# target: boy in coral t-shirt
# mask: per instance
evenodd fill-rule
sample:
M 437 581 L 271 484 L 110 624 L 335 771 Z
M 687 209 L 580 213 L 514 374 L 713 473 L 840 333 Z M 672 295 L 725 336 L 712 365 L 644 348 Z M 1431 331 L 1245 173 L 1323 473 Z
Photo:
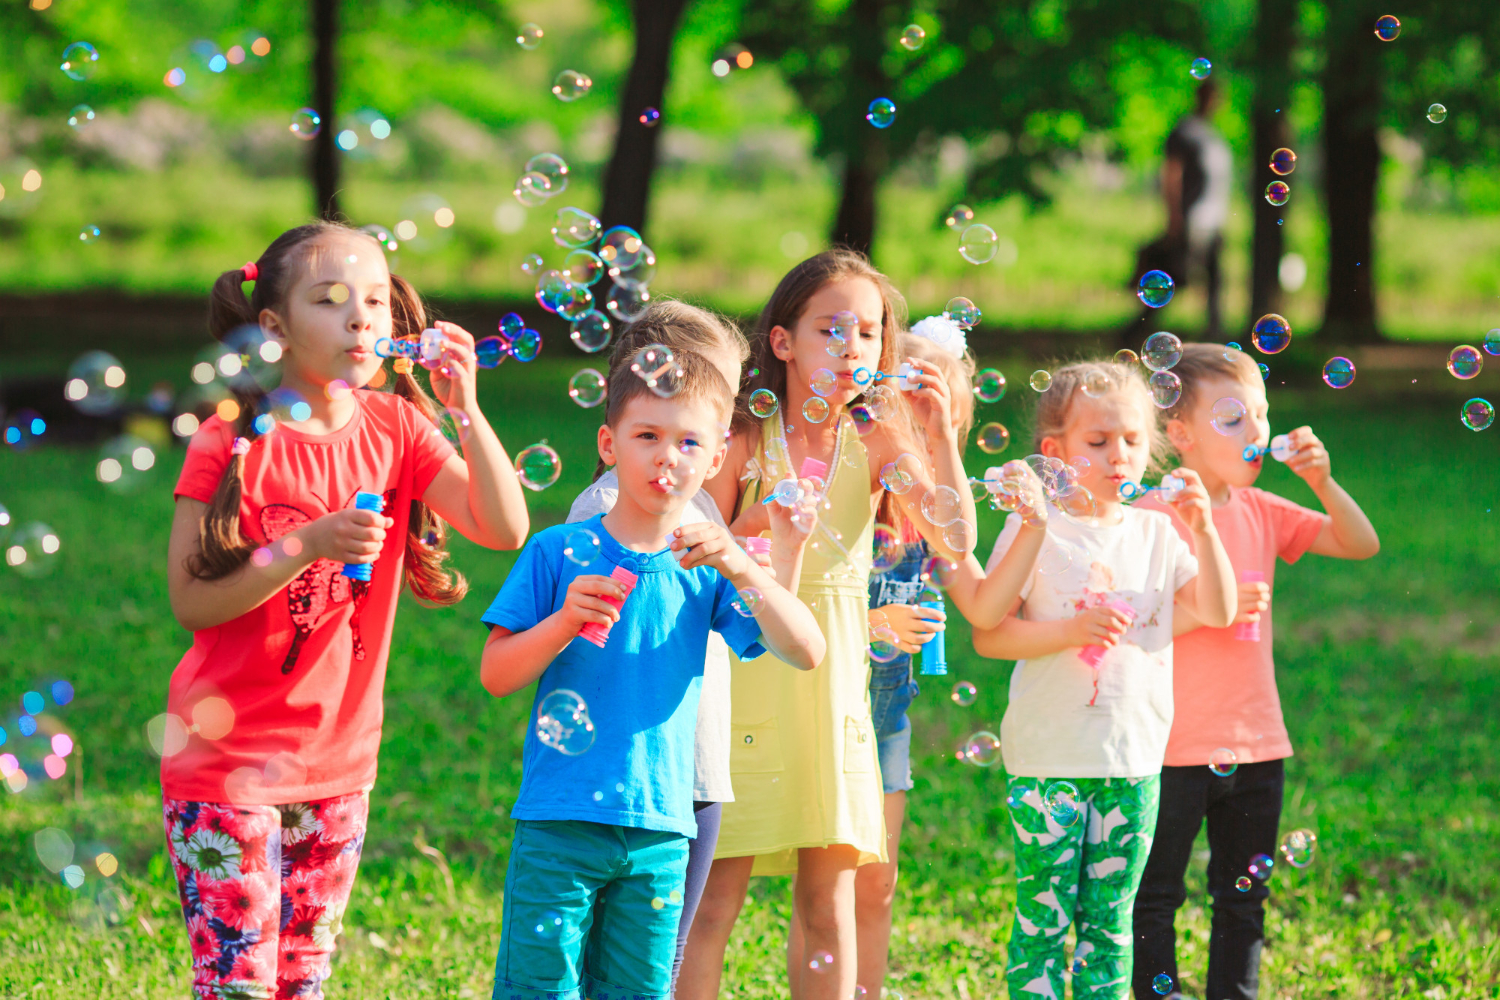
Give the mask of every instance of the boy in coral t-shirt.
M 1357 504 L 1332 478 L 1328 453 L 1308 426 L 1290 432 L 1288 466 L 1310 486 L 1328 513 L 1319 513 L 1253 487 L 1265 456 L 1244 457 L 1248 446 L 1264 447 L 1269 437 L 1268 404 L 1258 368 L 1246 354 L 1214 344 L 1188 344 L 1174 370 L 1182 381 L 1182 397 L 1167 412 L 1167 435 L 1183 466 L 1197 471 L 1211 497 L 1215 525 L 1241 582 L 1237 621 L 1228 628 L 1203 628 L 1179 608 L 1174 681 L 1174 719 L 1166 752 L 1156 833 L 1134 909 L 1135 954 L 1133 984 L 1136 998 L 1157 998 L 1153 980 L 1164 974 L 1173 981 L 1169 996 L 1181 994 L 1175 954 L 1174 913 L 1186 898 L 1184 877 L 1198 829 L 1207 821 L 1210 852 L 1208 887 L 1214 905 L 1205 996 L 1217 1000 L 1256 997 L 1267 885 L 1252 857 L 1272 854 L 1276 846 L 1284 783 L 1283 760 L 1292 755 L 1274 677 L 1270 597 L 1277 556 L 1292 564 L 1306 552 L 1346 559 L 1366 559 L 1379 551 L 1377 533 Z M 1190 542 L 1186 526 L 1173 514 L 1175 528 Z M 1137 505 L 1172 512 L 1152 499 Z

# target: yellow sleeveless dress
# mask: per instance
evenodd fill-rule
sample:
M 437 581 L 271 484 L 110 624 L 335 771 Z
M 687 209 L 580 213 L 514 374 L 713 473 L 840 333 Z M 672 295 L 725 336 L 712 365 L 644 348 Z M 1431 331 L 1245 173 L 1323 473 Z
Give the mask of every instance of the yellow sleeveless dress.
M 813 671 L 800 671 L 767 654 L 749 662 L 731 656 L 731 770 L 735 799 L 724 804 L 715 858 L 755 856 L 754 875 L 795 873 L 798 848 L 846 844 L 860 850 L 859 864 L 886 860 L 883 796 L 868 689 L 870 669 L 867 638 L 868 585 L 872 559 L 873 524 L 868 458 L 850 417 L 842 419 L 829 476 L 828 494 L 805 552 L 798 597 L 812 609 L 828 643 L 825 660 Z M 790 471 L 779 413 L 765 420 L 742 507 L 758 502 Z

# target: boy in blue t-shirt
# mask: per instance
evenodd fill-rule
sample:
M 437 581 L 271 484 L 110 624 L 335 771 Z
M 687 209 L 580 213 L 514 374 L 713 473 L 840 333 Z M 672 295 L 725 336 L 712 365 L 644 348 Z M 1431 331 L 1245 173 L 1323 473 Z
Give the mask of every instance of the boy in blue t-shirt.
M 724 460 L 733 393 L 718 371 L 699 355 L 683 352 L 676 359 L 681 388 L 665 399 L 623 367 L 611 373 L 606 421 L 599 431 L 599 454 L 619 475 L 619 497 L 613 510 L 583 522 L 544 529 L 531 538 L 483 620 L 492 627 L 481 662 L 481 681 L 490 693 L 503 697 L 539 681 L 524 749 L 522 784 L 511 815 L 517 822 L 507 871 L 494 995 L 497 1000 L 608 1000 L 668 996 L 689 840 L 696 832 L 693 810 L 693 748 L 708 631 L 717 631 L 743 660 L 769 650 L 798 668 L 813 669 L 825 655 L 826 643 L 811 612 L 711 521 L 680 527 L 682 507 Z M 777 555 L 795 568 L 805 534 L 789 528 L 790 512 L 779 507 L 772 518 Z M 579 539 L 581 528 L 598 536 L 598 555 L 583 566 Z M 538 706 L 563 703 L 563 718 L 540 719 L 548 741 L 539 738 Z M 636 576 L 629 592 L 608 575 L 618 566 Z M 579 633 L 608 629 L 602 648 Z M 590 715 L 570 714 L 578 696 Z

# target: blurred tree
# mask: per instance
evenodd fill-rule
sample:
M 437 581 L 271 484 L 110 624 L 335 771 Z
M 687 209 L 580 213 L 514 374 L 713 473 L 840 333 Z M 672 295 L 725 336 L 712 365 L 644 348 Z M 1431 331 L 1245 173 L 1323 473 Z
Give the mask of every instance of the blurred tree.
M 634 28 L 634 55 L 618 105 L 618 125 L 613 153 L 604 177 L 603 200 L 600 217 L 605 226 L 626 225 L 644 233 L 651 179 L 655 166 L 659 129 L 640 120 L 647 108 L 662 110 L 674 37 L 687 0 L 632 0 L 631 9 Z
M 1251 259 L 1250 317 L 1278 311 L 1281 294 L 1279 271 L 1284 249 L 1282 210 L 1265 201 L 1264 190 L 1277 176 L 1268 168 L 1272 151 L 1289 145 L 1290 131 L 1287 124 L 1293 75 L 1292 58 L 1297 18 L 1297 0 L 1260 0 L 1252 33 L 1251 74 L 1253 89 L 1251 101 L 1251 137 L 1249 191 L 1254 213 Z
M 335 220 L 341 217 L 338 200 L 340 164 L 335 144 L 336 124 L 336 55 L 338 36 L 338 0 L 311 0 L 311 22 L 313 39 L 312 79 L 313 107 L 324 125 L 314 138 L 311 159 L 316 214 L 325 219 Z
M 774 59 L 818 123 L 817 151 L 842 166 L 842 194 L 831 234 L 835 240 L 867 251 L 875 239 L 877 186 L 904 152 L 927 146 L 936 136 L 959 135 L 970 141 L 975 157 L 966 183 L 969 197 L 985 200 L 1018 191 L 1034 201 L 1047 200 L 1037 175 L 1055 165 L 1060 153 L 1076 149 L 1086 133 L 1116 126 L 1124 113 L 1117 70 L 1133 59 L 1154 60 L 1199 41 L 1202 25 L 1192 0 L 1133 5 L 1103 0 L 936 0 L 913 14 L 911 5 L 890 0 L 848 0 L 842 4 L 809 0 L 768 0 L 746 7 L 742 15 L 742 40 L 762 57 Z M 896 122 L 887 130 L 876 129 L 864 119 L 871 99 L 888 96 L 897 106 Z M 898 42 L 909 19 L 925 29 L 927 39 L 913 52 Z

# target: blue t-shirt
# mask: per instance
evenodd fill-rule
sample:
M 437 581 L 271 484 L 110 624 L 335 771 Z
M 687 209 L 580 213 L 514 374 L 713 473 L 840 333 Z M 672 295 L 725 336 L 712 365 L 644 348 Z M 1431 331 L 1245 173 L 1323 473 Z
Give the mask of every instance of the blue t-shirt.
M 522 784 L 510 817 L 520 820 L 577 820 L 697 836 L 693 810 L 694 767 L 693 750 L 708 631 L 717 631 L 743 660 L 763 654 L 757 620 L 734 611 L 735 589 L 723 575 L 706 565 L 684 571 L 668 548 L 651 554 L 628 551 L 610 536 L 598 515 L 585 521 L 545 529 L 531 537 L 482 621 L 515 632 L 529 630 L 563 607 L 569 583 L 579 575 L 608 575 L 616 565 L 639 575 L 603 648 L 577 637 L 561 651 L 540 678 L 524 745 Z M 572 757 L 541 743 L 536 734 L 537 705 L 558 687 L 574 691 L 585 700 L 594 728 L 594 742 L 587 751 Z M 601 555 L 585 568 L 563 556 L 566 536 L 583 527 L 598 535 Z

